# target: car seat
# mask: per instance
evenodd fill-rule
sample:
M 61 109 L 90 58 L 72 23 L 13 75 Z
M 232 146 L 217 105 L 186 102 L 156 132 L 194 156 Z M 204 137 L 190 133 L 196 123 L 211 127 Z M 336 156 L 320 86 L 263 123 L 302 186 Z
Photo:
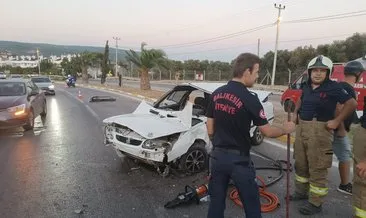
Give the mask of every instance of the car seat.
M 202 97 L 196 97 L 194 100 L 193 111 L 193 115 L 198 115 L 196 116 L 203 115 L 204 115 L 206 111 L 207 105 L 208 103 L 206 99 Z

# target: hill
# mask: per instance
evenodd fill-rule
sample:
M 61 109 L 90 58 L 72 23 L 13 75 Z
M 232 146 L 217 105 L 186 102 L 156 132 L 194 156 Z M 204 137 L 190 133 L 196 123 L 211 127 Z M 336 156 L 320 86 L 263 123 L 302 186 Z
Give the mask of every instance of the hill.
M 59 45 L 40 43 L 28 43 L 9 41 L 0 41 L 0 52 L 8 51 L 15 55 L 21 56 L 22 55 L 36 55 L 37 47 L 40 51 L 40 54 L 44 56 L 48 57 L 52 55 L 61 56 L 59 55 L 74 54 L 81 53 L 85 51 L 92 52 L 97 52 L 104 53 L 104 47 L 85 46 L 65 45 Z M 115 60 L 115 49 L 110 46 L 109 50 L 110 56 L 110 60 L 113 61 Z M 126 50 L 118 49 L 118 59 L 120 60 L 124 59 Z

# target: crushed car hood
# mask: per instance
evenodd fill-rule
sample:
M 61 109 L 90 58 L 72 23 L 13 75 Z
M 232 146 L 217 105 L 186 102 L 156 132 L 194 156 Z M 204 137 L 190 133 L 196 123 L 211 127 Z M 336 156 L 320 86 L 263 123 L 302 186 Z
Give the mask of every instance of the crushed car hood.
M 169 111 L 161 110 L 154 108 L 143 100 L 133 113 L 129 114 L 122 115 L 110 117 L 104 120 L 103 119 L 103 123 L 116 123 L 127 127 L 134 131 L 143 137 L 149 139 L 151 139 L 186 131 L 191 128 L 191 124 L 192 104 L 188 102 L 184 110 L 180 111 Z

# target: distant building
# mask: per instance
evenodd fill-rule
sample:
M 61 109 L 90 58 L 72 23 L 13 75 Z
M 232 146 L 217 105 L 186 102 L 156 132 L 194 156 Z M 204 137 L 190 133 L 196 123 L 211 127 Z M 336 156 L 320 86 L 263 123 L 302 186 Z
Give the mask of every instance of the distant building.
M 6 51 L 0 51 L 0 67 L 5 66 L 17 67 L 26 68 L 33 68 L 38 66 L 38 60 L 37 56 L 33 55 L 24 55 L 18 56 Z M 64 58 L 67 58 L 70 62 L 72 58 L 77 57 L 77 54 L 68 54 L 59 56 L 52 55 L 48 57 L 45 57 L 41 55 L 39 57 L 39 61 L 46 60 L 50 60 L 53 64 L 60 65 Z

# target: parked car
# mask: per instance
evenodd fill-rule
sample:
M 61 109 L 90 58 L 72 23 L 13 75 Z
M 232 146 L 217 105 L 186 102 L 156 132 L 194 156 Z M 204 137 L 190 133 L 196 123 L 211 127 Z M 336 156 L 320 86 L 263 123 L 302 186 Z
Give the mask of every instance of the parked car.
M 31 80 L 18 79 L 4 80 L 0 80 L 0 129 L 6 129 L 18 127 L 22 127 L 26 130 L 31 130 L 34 126 L 34 119 L 39 115 L 45 118 L 47 114 L 47 104 L 45 95 Z
M 187 84 L 178 85 L 164 95 L 152 105 L 142 101 L 135 111 L 130 114 L 120 115 L 107 118 L 102 122 L 105 124 L 105 137 L 104 142 L 113 146 L 117 153 L 121 157 L 125 155 L 155 166 L 159 172 L 162 166 L 166 169 L 173 167 L 188 173 L 196 173 L 205 169 L 208 159 L 208 154 L 211 148 L 206 126 L 207 117 L 205 115 L 209 97 L 215 89 L 226 83 L 189 83 Z M 257 95 L 264 108 L 266 116 L 272 124 L 274 116 L 274 111 L 273 104 L 268 101 L 268 96 L 272 93 L 266 91 L 252 90 L 253 94 Z M 260 144 L 264 137 L 256 126 L 252 125 L 250 133 L 253 144 Z
M 47 76 L 35 76 L 31 78 L 31 82 L 32 81 L 47 95 L 55 95 L 55 87 L 53 83 L 49 77 Z
M 281 103 L 283 106 L 285 111 L 287 112 L 289 107 L 290 111 L 294 111 L 295 107 L 295 102 L 301 97 L 303 84 L 308 80 L 308 73 L 306 69 L 299 77 L 295 79 L 295 81 L 290 84 L 288 89 L 283 93 L 281 99 Z M 364 99 L 366 96 L 366 70 L 362 75 L 359 82 L 354 84 L 354 88 L 357 94 L 357 99 L 358 103 L 357 112 L 358 117 L 362 116 L 364 104 Z M 344 81 L 344 67 L 345 63 L 337 63 L 333 65 L 333 70 L 330 76 L 331 80 L 335 81 L 340 82 Z M 366 54 L 365 57 L 358 58 L 357 60 L 364 64 L 366 69 Z
M 6 79 L 6 74 L 4 72 L 0 72 L 0 79 Z
M 18 78 L 23 78 L 23 76 L 19 74 L 11 74 L 9 78 L 13 79 Z

